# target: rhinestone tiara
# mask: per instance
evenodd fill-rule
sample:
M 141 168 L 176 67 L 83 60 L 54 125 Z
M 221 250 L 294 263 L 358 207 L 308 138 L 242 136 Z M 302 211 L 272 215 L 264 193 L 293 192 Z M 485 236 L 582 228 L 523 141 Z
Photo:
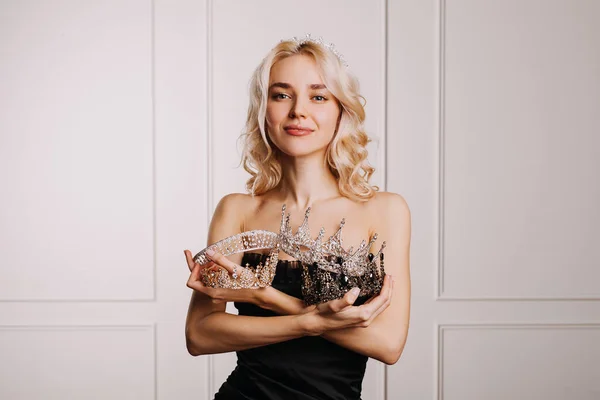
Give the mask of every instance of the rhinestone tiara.
M 233 278 L 223 268 L 216 271 L 205 268 L 201 270 L 201 278 L 204 284 L 211 287 L 234 288 L 257 288 L 271 285 L 275 274 L 279 251 L 282 251 L 302 262 L 302 293 L 306 304 L 315 304 L 342 297 L 351 287 L 360 287 L 362 296 L 376 294 L 381 290 L 385 275 L 383 250 L 387 244 L 384 240 L 379 251 L 375 254 L 368 252 L 371 246 L 377 238 L 376 232 L 369 241 L 363 240 L 355 252 L 351 246 L 347 251 L 343 246 L 342 231 L 346 219 L 341 219 L 340 228 L 330 237 L 323 242 L 325 230 L 321 228 L 316 239 L 312 241 L 308 224 L 311 207 L 306 210 L 303 222 L 294 234 L 290 225 L 291 213 L 285 214 L 287 205 L 283 204 L 281 214 L 280 234 L 265 230 L 251 230 L 227 237 L 203 249 L 194 256 L 194 261 L 202 265 L 206 264 L 210 261 L 205 254 L 208 249 L 217 251 L 225 256 L 248 251 L 266 249 L 270 251 L 264 264 L 244 268 L 239 277 Z
M 323 242 L 325 229 L 321 228 L 316 239 L 312 241 L 308 223 L 311 207 L 306 210 L 304 220 L 294 235 L 289 222 L 291 214 L 285 215 L 286 206 L 285 203 L 282 207 L 282 215 L 279 239 L 280 249 L 289 255 L 306 264 L 317 264 L 319 268 L 332 272 L 343 272 L 348 275 L 363 275 L 369 267 L 368 253 L 371 246 L 379 236 L 375 233 L 368 243 L 363 239 L 355 253 L 352 246 L 346 251 L 343 246 L 342 231 L 345 221 L 345 217 L 341 220 L 339 228 L 327 241 Z M 384 240 L 379 251 L 372 258 L 377 258 L 387 244 Z
M 326 48 L 330 51 L 337 56 L 341 63 L 347 68 L 349 68 L 349 66 L 343 55 L 336 49 L 334 44 L 325 42 L 321 36 L 317 37 L 318 38 L 313 38 L 309 32 L 303 38 L 299 38 L 295 36 L 288 40 L 295 42 L 297 45 L 301 45 L 305 43 L 310 42 L 315 43 L 322 46 Z M 283 39 L 279 41 L 281 42 L 287 41 Z

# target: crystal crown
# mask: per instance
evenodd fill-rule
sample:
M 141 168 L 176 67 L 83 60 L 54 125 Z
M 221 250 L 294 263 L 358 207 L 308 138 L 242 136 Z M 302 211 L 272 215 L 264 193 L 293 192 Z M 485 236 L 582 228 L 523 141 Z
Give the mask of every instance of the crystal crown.
M 290 214 L 285 215 L 286 205 L 282 205 L 280 234 L 264 230 L 252 230 L 228 237 L 209 246 L 194 256 L 194 260 L 202 265 L 209 261 L 205 254 L 206 250 L 211 249 L 217 251 L 226 256 L 237 253 L 268 248 L 270 252 L 265 264 L 244 268 L 240 276 L 233 279 L 223 268 L 218 272 L 203 269 L 201 275 L 204 284 L 211 287 L 240 288 L 256 288 L 271 285 L 275 272 L 280 250 L 300 261 L 302 266 L 302 290 L 305 303 L 314 304 L 342 297 L 351 287 L 360 287 L 362 296 L 380 293 L 385 274 L 383 250 L 387 244 L 384 240 L 379 251 L 375 254 L 368 252 L 371 246 L 377 238 L 376 232 L 369 241 L 363 240 L 355 252 L 351 246 L 347 251 L 343 246 L 342 231 L 346 219 L 342 219 L 338 230 L 324 242 L 325 229 L 321 228 L 316 239 L 312 241 L 308 223 L 311 207 L 306 210 L 303 222 L 294 234 L 290 225 Z

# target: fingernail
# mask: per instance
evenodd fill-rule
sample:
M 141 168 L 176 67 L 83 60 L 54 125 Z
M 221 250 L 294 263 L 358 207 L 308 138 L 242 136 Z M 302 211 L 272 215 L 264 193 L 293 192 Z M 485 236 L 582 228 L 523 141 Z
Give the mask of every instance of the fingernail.
M 352 297 L 358 297 L 358 296 L 360 292 L 360 288 L 356 287 L 352 289 L 351 292 Z
M 214 256 L 215 252 L 213 250 L 209 249 L 204 252 L 210 257 Z

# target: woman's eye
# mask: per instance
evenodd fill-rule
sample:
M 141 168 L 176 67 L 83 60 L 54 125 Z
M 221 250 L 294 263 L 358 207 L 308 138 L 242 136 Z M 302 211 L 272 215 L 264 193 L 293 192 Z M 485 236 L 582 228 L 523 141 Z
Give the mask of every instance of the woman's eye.
M 284 93 L 277 93 L 275 94 L 274 94 L 273 98 L 279 100 L 279 99 L 283 99 L 285 95 L 286 96 L 288 95 Z
M 327 99 L 323 96 L 317 95 L 313 97 L 316 99 L 314 100 L 321 101 L 319 102 L 324 101 Z

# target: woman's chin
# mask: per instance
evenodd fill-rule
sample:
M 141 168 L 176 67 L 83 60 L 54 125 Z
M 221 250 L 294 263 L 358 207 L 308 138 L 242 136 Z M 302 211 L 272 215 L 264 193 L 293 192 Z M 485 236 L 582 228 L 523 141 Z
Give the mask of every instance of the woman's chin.
M 311 145 L 313 146 L 305 145 L 296 145 L 286 144 L 286 145 L 278 147 L 281 152 L 290 157 L 302 157 L 325 151 L 326 147 Z

